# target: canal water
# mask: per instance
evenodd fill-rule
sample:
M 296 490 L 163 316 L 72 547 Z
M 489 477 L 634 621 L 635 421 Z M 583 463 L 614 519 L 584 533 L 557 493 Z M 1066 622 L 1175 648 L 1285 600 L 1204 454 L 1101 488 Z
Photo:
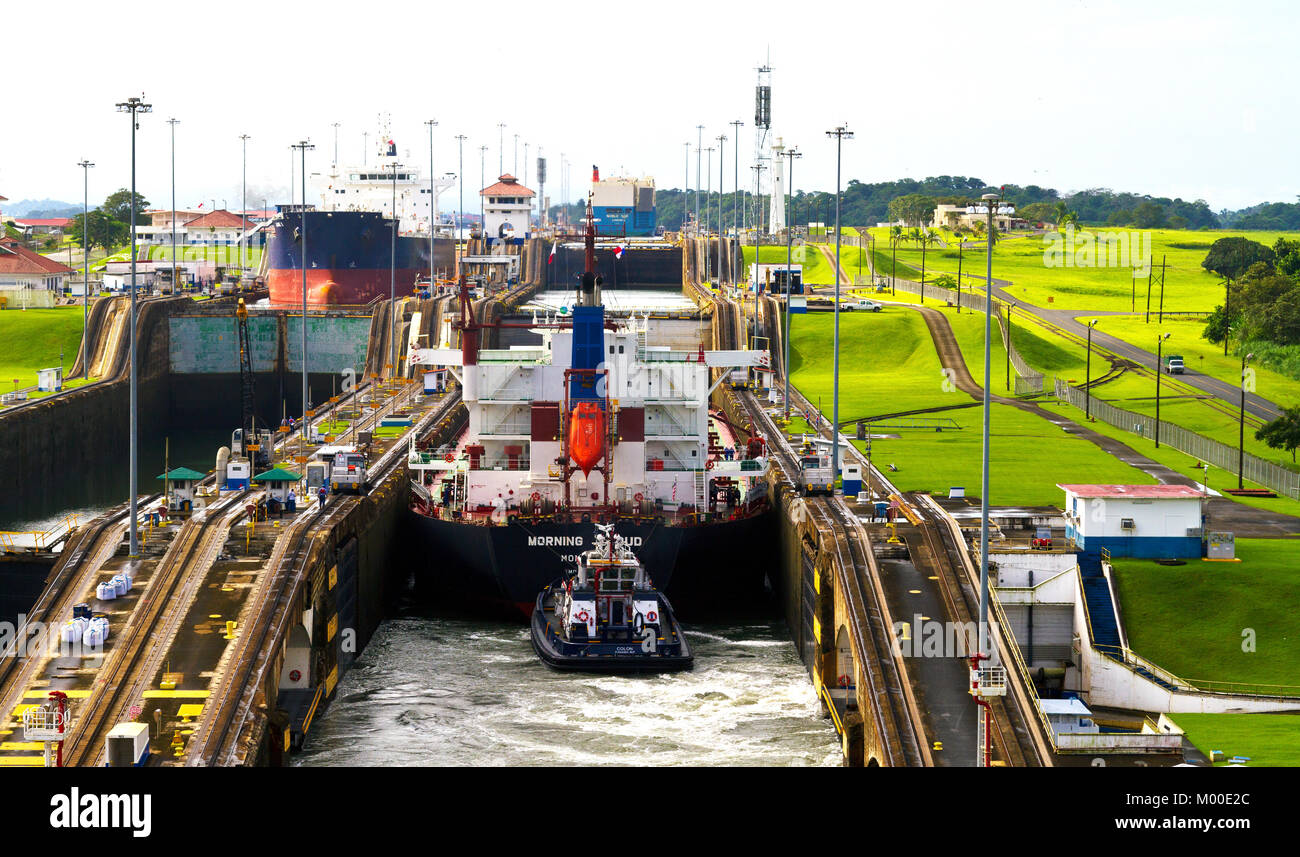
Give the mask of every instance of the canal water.
M 819 703 L 783 622 L 770 620 L 684 626 L 697 658 L 692 671 L 654 676 L 608 676 L 561 673 L 548 669 L 534 656 L 526 625 L 438 616 L 405 607 L 382 625 L 339 686 L 334 702 L 313 725 L 305 748 L 292 762 L 300 766 L 524 766 L 528 765 L 733 766 L 824 766 L 840 764 L 839 742 L 830 721 L 821 717 Z

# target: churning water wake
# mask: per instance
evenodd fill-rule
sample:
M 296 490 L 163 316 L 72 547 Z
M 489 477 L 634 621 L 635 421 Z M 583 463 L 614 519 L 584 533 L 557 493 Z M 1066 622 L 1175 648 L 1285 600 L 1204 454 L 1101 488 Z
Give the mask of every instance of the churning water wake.
M 313 724 L 304 749 L 293 761 L 301 766 L 494 765 L 806 766 L 840 764 L 839 742 L 830 721 L 822 718 L 815 693 L 782 622 L 684 626 L 696 656 L 693 671 L 651 676 L 609 676 L 561 673 L 548 669 L 534 656 L 526 626 L 473 619 L 404 616 L 385 621 L 342 682 L 329 709 Z

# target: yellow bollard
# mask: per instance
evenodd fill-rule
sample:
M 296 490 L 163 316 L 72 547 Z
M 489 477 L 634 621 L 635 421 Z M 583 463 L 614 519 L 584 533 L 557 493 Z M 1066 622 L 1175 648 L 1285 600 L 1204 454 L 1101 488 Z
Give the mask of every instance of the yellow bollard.
M 237 622 L 233 620 L 226 620 L 226 632 L 224 638 L 227 640 L 233 640 L 235 636 L 235 631 L 237 624 Z

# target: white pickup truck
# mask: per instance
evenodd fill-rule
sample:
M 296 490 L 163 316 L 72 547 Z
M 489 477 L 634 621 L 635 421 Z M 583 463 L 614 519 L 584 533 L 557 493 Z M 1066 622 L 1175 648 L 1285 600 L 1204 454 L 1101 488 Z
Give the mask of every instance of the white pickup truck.
M 863 298 L 859 298 L 841 304 L 841 311 L 853 311 L 858 310 L 874 312 L 879 312 L 883 309 L 883 305 L 877 302 Z

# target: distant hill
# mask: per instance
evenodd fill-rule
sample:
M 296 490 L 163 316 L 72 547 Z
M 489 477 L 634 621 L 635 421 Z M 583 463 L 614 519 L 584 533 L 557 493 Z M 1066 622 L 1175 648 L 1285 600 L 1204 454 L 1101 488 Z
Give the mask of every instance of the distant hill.
M 48 218 L 71 217 L 81 213 L 82 205 L 78 203 L 73 203 L 50 199 L 40 200 L 23 200 L 15 202 L 10 201 L 0 205 L 6 218 Z

